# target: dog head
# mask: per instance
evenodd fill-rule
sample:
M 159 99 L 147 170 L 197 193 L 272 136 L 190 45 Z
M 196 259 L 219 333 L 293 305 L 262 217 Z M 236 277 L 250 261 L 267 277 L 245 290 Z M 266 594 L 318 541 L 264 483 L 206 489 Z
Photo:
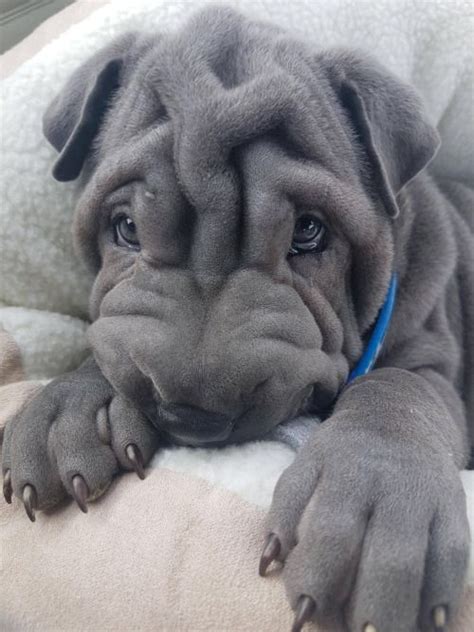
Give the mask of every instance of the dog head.
M 370 59 L 348 52 L 317 53 L 271 26 L 249 21 L 229 9 L 213 8 L 198 13 L 179 33 L 159 36 L 128 34 L 121 36 L 79 68 L 44 115 L 45 135 L 60 153 L 53 175 L 61 181 L 81 177 L 84 189 L 76 212 L 74 230 L 78 250 L 97 274 L 90 301 L 91 318 L 90 339 L 100 369 L 117 390 L 140 406 L 161 430 L 178 442 L 198 445 L 236 441 L 263 435 L 272 427 L 304 410 L 323 410 L 334 399 L 363 348 L 363 339 L 376 317 L 391 277 L 394 253 L 393 219 L 398 212 L 396 195 L 432 158 L 439 142 L 414 92 Z

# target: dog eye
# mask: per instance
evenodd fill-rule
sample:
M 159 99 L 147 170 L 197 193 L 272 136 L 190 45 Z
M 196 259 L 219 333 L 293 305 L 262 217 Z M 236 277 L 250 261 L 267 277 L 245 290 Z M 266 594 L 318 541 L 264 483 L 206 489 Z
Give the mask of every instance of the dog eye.
M 115 243 L 119 246 L 131 248 L 136 250 L 140 248 L 140 246 L 136 232 L 136 225 L 130 217 L 123 215 L 119 215 L 114 221 Z
M 327 229 L 318 217 L 309 214 L 305 214 L 298 218 L 295 225 L 292 243 L 289 252 L 290 256 L 306 252 L 322 252 L 326 246 L 326 237 Z

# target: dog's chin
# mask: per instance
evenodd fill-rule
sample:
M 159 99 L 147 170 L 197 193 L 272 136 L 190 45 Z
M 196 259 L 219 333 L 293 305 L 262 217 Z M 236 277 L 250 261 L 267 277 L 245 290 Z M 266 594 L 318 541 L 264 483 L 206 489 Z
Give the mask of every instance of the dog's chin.
M 319 397 L 314 397 L 314 387 L 308 386 L 293 397 L 289 409 L 284 410 L 266 406 L 253 406 L 239 416 L 232 418 L 228 416 L 207 412 L 190 406 L 166 405 L 156 399 L 146 413 L 148 417 L 165 441 L 175 445 L 194 447 L 220 447 L 232 444 L 238 444 L 265 438 L 276 426 L 290 421 L 302 415 L 322 415 L 321 403 L 326 400 Z
M 263 438 L 277 424 L 273 423 L 262 423 L 262 420 L 255 420 L 252 422 L 247 419 L 243 424 L 240 419 L 225 425 L 213 434 L 207 433 L 198 433 L 194 432 L 189 428 L 183 428 L 178 431 L 163 427 L 158 420 L 156 426 L 162 434 L 170 443 L 182 446 L 207 448 L 212 447 L 222 447 L 227 445 L 236 444 Z
M 203 439 L 199 437 L 165 431 L 163 434 L 169 442 L 175 445 L 187 447 L 202 448 L 209 448 L 224 447 L 230 445 L 243 443 L 254 440 L 261 439 L 270 432 L 271 428 L 263 432 L 258 432 L 242 431 L 238 429 L 234 432 L 228 433 L 224 432 L 216 437 Z
M 275 415 L 270 415 L 254 410 L 250 411 L 236 420 L 224 425 L 211 436 L 208 432 L 205 436 L 192 432 L 190 428 L 183 428 L 178 431 L 162 427 L 158 418 L 156 425 L 164 436 L 173 444 L 182 446 L 202 448 L 213 448 L 263 439 L 278 425 L 289 422 L 303 414 L 309 414 L 307 406 L 301 407 L 295 407 L 291 412 L 280 418 Z
M 161 429 L 163 435 L 168 439 L 170 443 L 177 445 L 191 447 L 214 447 L 226 445 L 232 442 L 231 438 L 232 432 L 232 424 L 229 424 L 222 427 L 222 429 L 214 434 L 210 435 L 209 433 L 201 434 L 192 433 L 186 429 L 180 431 L 166 430 Z
M 230 437 L 222 439 L 205 439 L 205 440 L 194 437 L 185 437 L 167 432 L 163 434 L 170 443 L 177 446 L 197 448 L 212 448 L 223 447 L 235 443 Z

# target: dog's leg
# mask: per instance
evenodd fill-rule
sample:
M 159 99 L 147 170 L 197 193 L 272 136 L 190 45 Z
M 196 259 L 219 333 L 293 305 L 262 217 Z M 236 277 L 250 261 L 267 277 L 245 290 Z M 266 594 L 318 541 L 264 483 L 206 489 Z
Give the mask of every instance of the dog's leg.
M 295 630 L 299 630 L 307 619 L 313 617 L 321 623 L 328 623 L 345 608 L 350 630 L 395 632 L 416 630 L 441 631 L 456 608 L 462 591 L 470 543 L 464 493 L 458 471 L 466 462 L 466 432 L 461 407 L 452 388 L 445 379 L 429 369 L 418 374 L 399 369 L 379 369 L 353 383 L 341 396 L 332 416 L 320 426 L 281 478 L 276 488 L 268 522 L 269 538 L 261 566 L 263 573 L 274 558 L 285 562 L 283 576 L 291 604 L 296 611 Z

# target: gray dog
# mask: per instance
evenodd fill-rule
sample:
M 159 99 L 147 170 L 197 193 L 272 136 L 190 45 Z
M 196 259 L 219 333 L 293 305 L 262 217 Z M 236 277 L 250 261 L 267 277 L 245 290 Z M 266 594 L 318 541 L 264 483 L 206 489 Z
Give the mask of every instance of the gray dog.
M 469 550 L 469 531 L 459 470 L 468 463 L 470 441 L 467 418 L 473 416 L 474 239 L 472 229 L 472 192 L 464 184 L 435 181 L 426 168 L 440 144 L 416 94 L 374 61 L 349 51 L 317 52 L 270 26 L 252 22 L 224 7 L 200 11 L 177 35 L 126 34 L 116 39 L 77 70 L 44 116 L 45 136 L 60 153 L 53 175 L 64 182 L 81 176 L 83 191 L 75 217 L 74 232 L 78 251 L 97 274 L 90 301 L 92 357 L 77 370 L 52 381 L 6 427 L 3 451 L 4 494 L 21 498 L 30 518 L 70 493 L 83 510 L 106 489 L 118 471 L 135 469 L 139 476 L 157 448 L 167 440 L 188 445 L 217 445 L 257 438 L 303 411 L 326 416 L 278 482 L 268 520 L 267 539 L 260 566 L 262 576 L 273 560 L 285 562 L 283 575 L 298 631 L 309 618 L 329 626 L 343 615 L 349 630 L 387 632 L 443 630 L 459 603 Z M 398 290 L 388 333 L 374 369 L 347 384 L 348 376 L 370 345 L 380 346 L 398 281 Z

